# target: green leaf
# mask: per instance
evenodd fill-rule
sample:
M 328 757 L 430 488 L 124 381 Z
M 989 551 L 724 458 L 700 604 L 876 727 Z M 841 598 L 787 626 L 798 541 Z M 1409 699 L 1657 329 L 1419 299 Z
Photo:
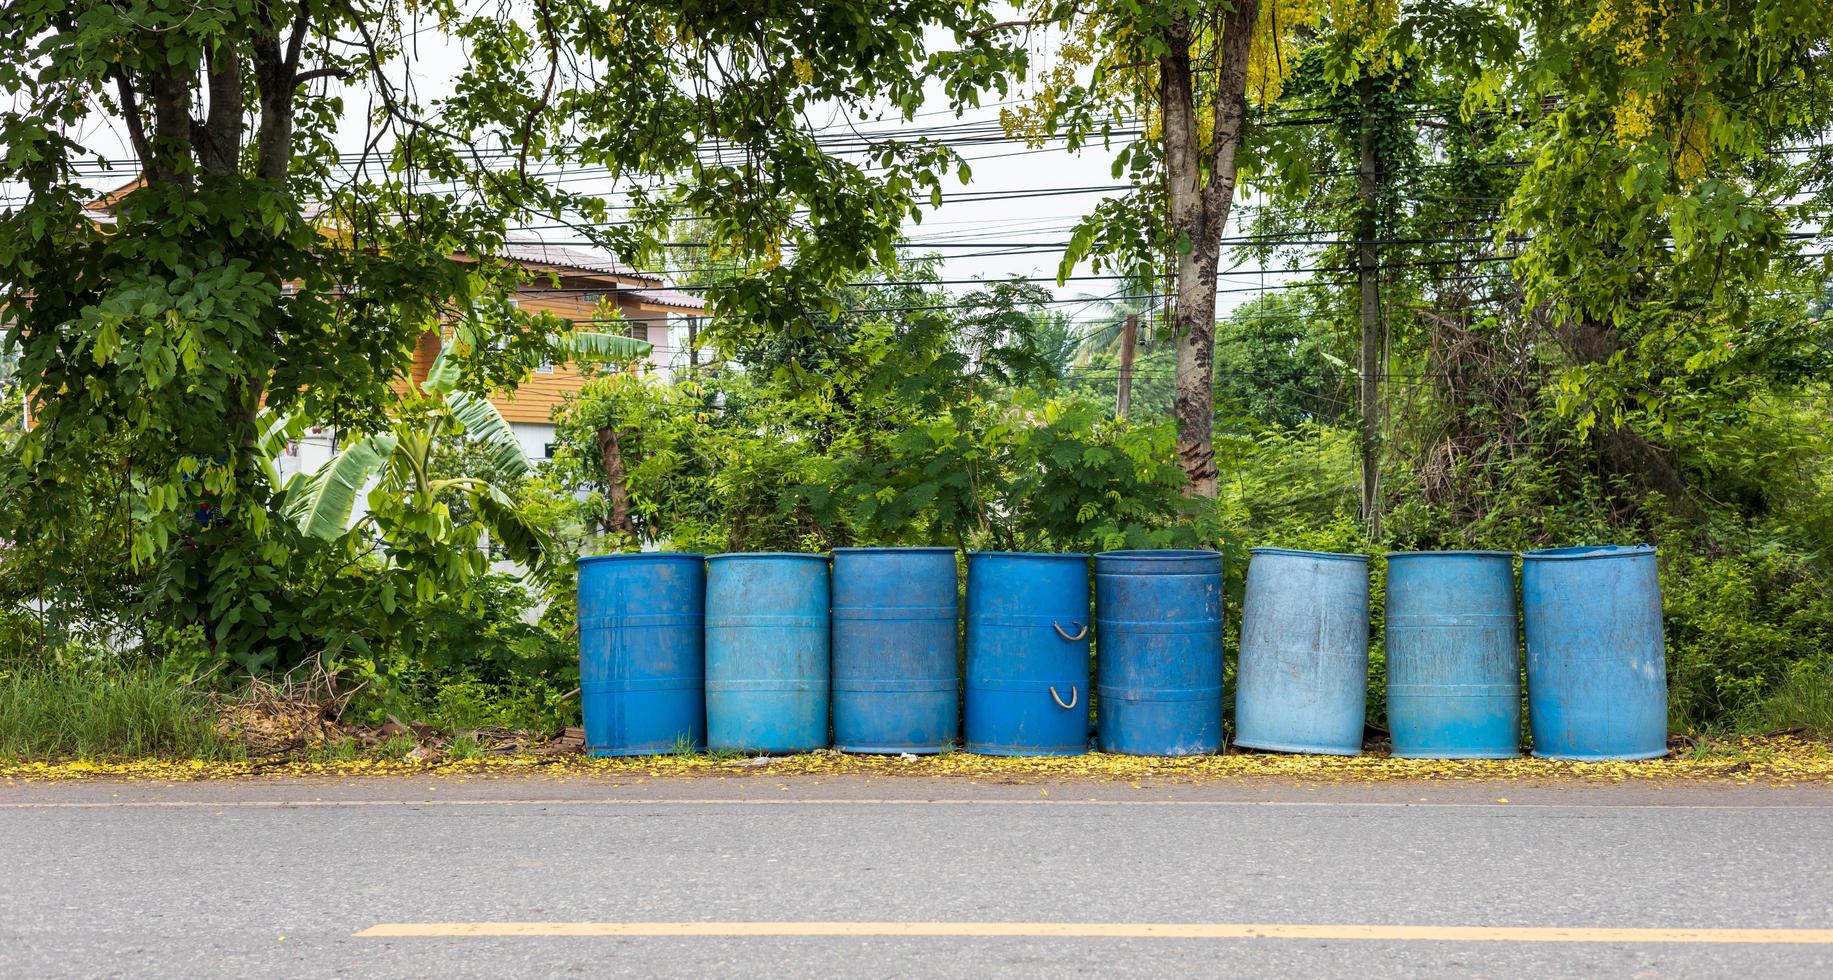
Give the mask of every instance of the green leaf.
M 390 433 L 380 433 L 363 438 L 345 449 L 315 473 L 297 475 L 286 486 L 283 513 L 306 533 L 323 540 L 334 540 L 345 532 L 353 512 L 357 495 L 364 483 L 383 469 L 398 444 L 396 436 Z
M 567 335 L 562 343 L 571 355 L 581 360 L 600 361 L 623 360 L 647 356 L 653 348 L 649 343 L 617 334 L 581 331 Z
M 511 426 L 485 397 L 462 391 L 453 391 L 445 397 L 452 416 L 463 425 L 467 436 L 489 450 L 492 463 L 498 471 L 516 478 L 525 477 L 530 471 L 528 461 Z

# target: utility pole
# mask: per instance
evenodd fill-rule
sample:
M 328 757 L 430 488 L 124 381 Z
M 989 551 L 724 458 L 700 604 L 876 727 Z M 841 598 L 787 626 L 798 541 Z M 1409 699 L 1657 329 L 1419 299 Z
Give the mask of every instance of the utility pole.
M 1124 320 L 1121 337 L 1120 362 L 1118 376 L 1116 404 L 1116 414 L 1118 419 L 1127 420 L 1130 408 L 1132 383 L 1138 320 L 1137 314 L 1129 313 Z
M 1375 241 L 1377 230 L 1378 153 L 1373 130 L 1374 81 L 1365 65 L 1358 85 L 1360 106 L 1359 151 L 1359 187 L 1360 209 L 1357 254 L 1357 276 L 1360 292 L 1360 445 L 1361 469 L 1360 504 L 1370 540 L 1380 539 L 1379 437 L 1380 385 L 1382 371 L 1378 263 Z

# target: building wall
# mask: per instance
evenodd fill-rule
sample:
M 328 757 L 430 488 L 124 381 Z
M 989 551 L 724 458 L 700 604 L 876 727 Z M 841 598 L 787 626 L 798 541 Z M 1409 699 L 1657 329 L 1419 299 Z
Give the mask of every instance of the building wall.
M 510 395 L 493 397 L 492 402 L 510 422 L 548 423 L 567 396 L 578 390 L 584 380 L 577 366 L 563 364 L 537 371 Z M 580 325 L 592 324 L 598 317 L 599 303 L 606 293 L 594 292 L 591 280 L 563 279 L 561 291 L 526 290 L 517 297 L 521 310 L 551 313 Z M 619 300 L 618 305 L 625 322 L 621 324 L 629 335 L 648 341 L 653 347 L 647 360 L 648 368 L 665 379 L 670 376 L 674 344 L 671 340 L 667 309 Z M 612 287 L 596 284 L 608 292 Z
M 555 440 L 556 425 L 550 423 L 512 422 L 510 424 L 526 458 L 532 462 L 538 462 L 549 457 L 548 448 Z

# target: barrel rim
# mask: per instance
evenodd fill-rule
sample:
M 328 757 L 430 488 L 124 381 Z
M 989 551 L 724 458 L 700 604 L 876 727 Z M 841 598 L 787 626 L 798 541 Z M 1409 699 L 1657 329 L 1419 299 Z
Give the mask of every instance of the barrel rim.
M 633 553 L 611 553 L 575 557 L 575 565 L 583 565 L 588 563 L 618 559 L 705 560 L 707 556 L 700 553 L 658 552 L 637 552 Z
M 1219 559 L 1223 557 L 1222 551 L 1210 549 L 1121 549 L 1096 553 L 1093 557 L 1098 560 L 1105 559 L 1113 560 L 1180 561 L 1215 558 Z
M 1542 561 L 1564 561 L 1630 557 L 1656 555 L 1656 547 L 1646 544 L 1630 545 L 1585 545 L 1531 550 L 1522 554 L 1523 560 Z
M 1266 554 L 1285 555 L 1331 560 L 1369 562 L 1369 556 L 1365 554 L 1321 552 L 1266 546 L 1249 548 L 1250 555 Z
M 1018 557 L 1056 559 L 1070 559 L 1086 561 L 1091 555 L 1084 553 L 1056 553 L 1009 551 L 967 551 L 969 558 L 978 557 Z
M 814 560 L 826 563 L 829 559 L 828 554 L 814 553 L 780 552 L 732 552 L 715 554 L 707 557 L 708 562 L 724 559 L 736 558 L 769 559 Z
M 1516 553 L 1511 551 L 1462 549 L 1452 550 L 1404 551 L 1390 551 L 1385 555 L 1388 560 L 1413 557 L 1500 557 L 1513 558 Z
M 958 548 L 943 546 L 853 546 L 849 547 L 837 547 L 830 550 L 834 554 L 895 553 L 932 553 L 936 554 L 945 553 L 953 554 L 959 552 Z

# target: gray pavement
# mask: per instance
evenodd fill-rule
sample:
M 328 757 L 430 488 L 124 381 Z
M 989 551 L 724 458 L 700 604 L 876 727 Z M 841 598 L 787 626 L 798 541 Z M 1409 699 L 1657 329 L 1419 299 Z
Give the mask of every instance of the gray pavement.
M 1177 973 L 1294 976 L 1833 976 L 1833 944 L 1214 938 L 776 936 L 375 938 L 352 935 L 377 924 L 471 922 L 1192 923 L 1699 929 L 1833 929 L 1833 790 L 1730 785 L 1258 784 L 1153 787 L 843 778 L 760 777 L 613 783 L 573 778 L 293 780 L 162 785 L 107 781 L 0 787 L 0 975 L 9 976 L 812 976 L 1160 976 Z

